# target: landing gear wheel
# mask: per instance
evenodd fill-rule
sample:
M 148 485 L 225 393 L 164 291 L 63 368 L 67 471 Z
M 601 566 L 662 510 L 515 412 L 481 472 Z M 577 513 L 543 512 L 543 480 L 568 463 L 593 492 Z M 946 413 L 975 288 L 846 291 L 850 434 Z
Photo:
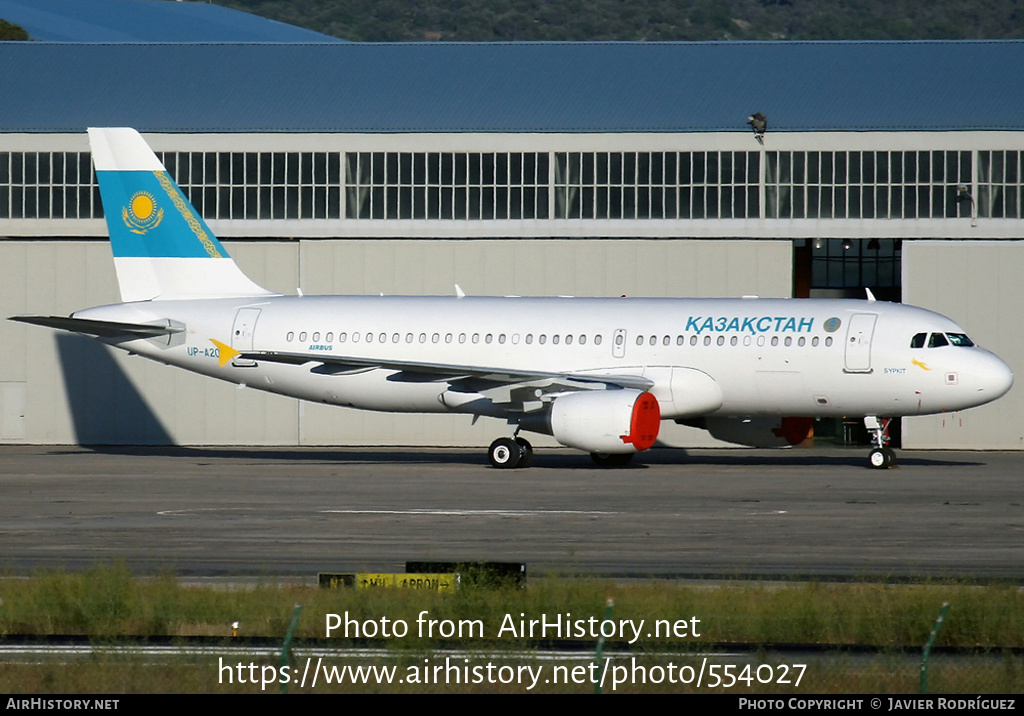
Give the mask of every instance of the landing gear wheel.
M 523 451 L 521 446 L 512 438 L 498 438 L 490 445 L 488 453 L 490 462 L 494 468 L 503 469 L 512 469 L 517 467 L 521 462 Z
M 533 460 L 533 449 L 531 444 L 525 439 L 517 436 L 514 440 L 519 445 L 521 452 L 520 458 L 518 464 L 518 468 L 526 468 L 532 466 Z
M 627 465 L 632 459 L 635 453 L 621 453 L 611 454 L 591 453 L 591 457 L 595 464 L 600 467 L 617 467 Z
M 886 445 L 883 449 L 887 456 L 888 460 L 888 467 L 894 467 L 896 464 L 896 454 L 894 450 Z
M 869 463 L 871 468 L 876 469 L 885 469 L 891 466 L 895 463 L 895 454 L 891 448 L 874 448 L 869 454 Z

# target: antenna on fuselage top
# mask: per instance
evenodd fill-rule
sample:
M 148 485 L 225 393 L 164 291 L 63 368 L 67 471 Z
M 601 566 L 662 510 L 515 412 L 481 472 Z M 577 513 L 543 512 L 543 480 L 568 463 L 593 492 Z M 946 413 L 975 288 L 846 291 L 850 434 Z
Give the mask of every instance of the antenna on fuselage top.
M 865 287 L 866 296 L 866 300 L 870 302 L 872 302 L 876 301 L 876 299 L 869 287 Z

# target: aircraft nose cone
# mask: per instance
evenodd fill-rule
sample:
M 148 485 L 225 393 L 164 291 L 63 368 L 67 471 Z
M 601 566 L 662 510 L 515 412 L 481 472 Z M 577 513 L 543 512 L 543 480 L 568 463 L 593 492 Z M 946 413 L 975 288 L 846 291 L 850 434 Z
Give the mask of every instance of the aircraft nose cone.
M 1013 384 L 1014 377 L 1011 369 L 1004 361 L 994 354 L 990 353 L 983 367 L 983 377 L 979 389 L 984 395 L 987 400 L 995 400 L 1009 391 Z

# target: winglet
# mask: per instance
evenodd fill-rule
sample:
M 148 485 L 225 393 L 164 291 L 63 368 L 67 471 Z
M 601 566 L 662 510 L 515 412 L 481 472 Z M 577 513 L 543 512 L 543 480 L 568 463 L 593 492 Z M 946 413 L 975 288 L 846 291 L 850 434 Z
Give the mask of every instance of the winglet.
M 464 292 L 458 284 L 455 284 L 455 288 L 456 294 L 459 299 L 464 298 L 466 294 Z

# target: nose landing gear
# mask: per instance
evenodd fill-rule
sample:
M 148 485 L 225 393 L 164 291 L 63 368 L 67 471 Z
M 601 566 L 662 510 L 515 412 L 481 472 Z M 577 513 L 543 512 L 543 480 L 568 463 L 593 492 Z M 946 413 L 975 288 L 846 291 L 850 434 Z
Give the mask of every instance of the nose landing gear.
M 874 469 L 886 469 L 896 466 L 896 453 L 888 444 L 890 439 L 889 430 L 890 418 L 884 418 L 880 419 L 876 416 L 865 416 L 864 421 L 865 426 L 872 436 L 872 441 L 875 446 L 869 453 L 869 466 Z

